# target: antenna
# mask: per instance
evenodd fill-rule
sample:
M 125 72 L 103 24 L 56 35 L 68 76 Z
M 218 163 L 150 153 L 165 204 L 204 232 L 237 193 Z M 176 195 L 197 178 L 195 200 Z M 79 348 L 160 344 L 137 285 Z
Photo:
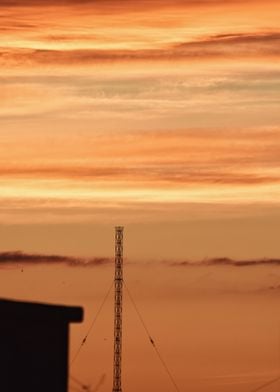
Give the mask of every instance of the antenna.
M 113 380 L 113 392 L 122 392 L 121 381 L 121 370 L 122 348 L 122 306 L 123 284 L 123 232 L 124 228 L 118 225 L 115 229 L 115 290 L 114 323 L 114 357 Z

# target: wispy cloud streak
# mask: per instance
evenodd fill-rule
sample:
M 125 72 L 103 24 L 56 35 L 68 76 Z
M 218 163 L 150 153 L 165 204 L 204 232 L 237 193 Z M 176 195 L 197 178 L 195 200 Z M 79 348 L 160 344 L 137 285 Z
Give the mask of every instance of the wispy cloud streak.
M 185 8 L 204 5 L 209 6 L 224 4 L 224 0 L 188 0 L 187 2 L 184 0 L 177 0 L 173 1 L 167 0 L 144 0 L 135 2 L 131 6 L 131 0 L 123 0 L 117 4 L 115 0 L 67 0 L 53 0 L 49 1 L 45 0 L 2 0 L 0 6 L 1 7 L 28 7 L 69 6 L 69 5 L 76 6 L 82 6 L 89 5 L 93 8 L 109 9 L 123 12 L 125 8 L 134 9 L 143 9 L 147 10 L 153 8 L 172 7 L 183 7 Z M 227 3 L 232 4 L 249 3 L 263 0 L 228 0 Z
M 105 265 L 111 263 L 113 259 L 107 258 L 78 258 L 67 256 L 54 255 L 34 254 L 25 253 L 20 251 L 13 252 L 0 252 L 0 266 L 11 265 L 29 265 L 52 264 L 64 264 L 73 267 L 77 266 L 84 267 L 96 267 Z
M 73 267 L 77 266 L 86 267 L 98 267 L 113 263 L 113 259 L 106 257 L 82 258 L 60 255 L 38 254 L 32 254 L 19 251 L 12 251 L 8 252 L 0 252 L 0 266 L 15 264 L 25 265 L 56 264 L 64 264 Z M 221 267 L 225 266 L 242 267 L 271 266 L 280 266 L 280 259 L 274 258 L 252 259 L 237 260 L 225 257 L 220 258 L 211 258 L 198 261 L 184 260 L 186 261 L 168 261 L 160 262 L 160 264 L 164 266 L 177 267 Z M 140 265 L 144 263 L 141 260 L 136 263 L 134 260 L 133 265 L 138 264 Z M 157 261 L 148 263 L 158 265 Z
M 178 184 L 198 184 L 233 185 L 247 185 L 274 184 L 280 184 L 280 176 L 267 176 L 251 173 L 239 173 L 233 171 L 229 172 L 217 170 L 197 169 L 197 171 L 182 167 L 179 165 L 172 168 L 168 168 L 168 162 L 162 162 L 161 165 L 149 166 L 142 165 L 142 168 L 132 167 L 127 168 L 117 167 L 89 168 L 76 167 L 25 168 L 12 168 L 0 169 L 0 177 L 17 178 L 23 178 L 54 179 L 58 178 L 63 179 L 73 179 L 87 181 L 105 181 L 109 182 L 116 181 L 122 182 L 133 181 L 135 186 L 139 183 L 145 184 L 156 181 L 159 186 L 167 183 Z
M 207 259 L 199 261 L 181 261 L 167 262 L 167 264 L 173 267 L 208 267 L 215 266 L 220 267 L 227 266 L 232 267 L 230 266 L 237 267 L 248 267 L 265 266 L 269 266 L 273 265 L 276 266 L 280 266 L 280 259 L 272 259 L 270 258 L 258 259 L 236 260 L 224 257 L 222 258 L 217 258 Z
M 105 62 L 157 61 L 183 60 L 187 61 L 201 59 L 207 60 L 222 59 L 231 59 L 250 58 L 254 59 L 272 57 L 279 57 L 280 53 L 280 32 L 272 33 L 230 34 L 211 36 L 197 40 L 185 42 L 179 42 L 162 48 L 154 49 L 142 49 L 130 50 L 120 49 L 116 50 L 78 49 L 73 50 L 70 48 L 66 50 L 52 49 L 41 49 L 39 48 L 31 49 L 21 47 L 17 48 L 2 47 L 0 51 L 0 64 L 4 65 L 11 64 L 24 64 L 28 65 L 33 64 L 46 64 L 74 66 L 80 64 L 84 65 Z M 65 35 L 63 41 L 71 41 L 75 37 Z M 50 42 L 54 41 L 56 37 L 51 37 Z M 60 36 L 57 41 L 62 40 Z

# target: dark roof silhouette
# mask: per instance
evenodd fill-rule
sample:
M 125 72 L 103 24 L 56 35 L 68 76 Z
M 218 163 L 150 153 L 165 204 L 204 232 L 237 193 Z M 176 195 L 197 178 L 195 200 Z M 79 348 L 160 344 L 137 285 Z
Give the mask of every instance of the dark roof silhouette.
M 13 300 L 1 299 L 0 297 L 0 312 L 1 318 L 13 320 L 33 319 L 39 321 L 52 320 L 74 322 L 81 322 L 83 319 L 83 312 L 82 308 L 78 307 L 73 307 L 62 305 L 58 305 L 46 304 L 34 302 L 26 302 Z
M 3 299 L 0 299 L 0 390 L 7 392 L 16 392 L 20 391 L 37 392 L 67 392 L 68 376 L 69 330 L 69 324 L 72 322 L 81 322 L 83 318 L 83 310 L 79 307 L 75 307 L 27 302 Z

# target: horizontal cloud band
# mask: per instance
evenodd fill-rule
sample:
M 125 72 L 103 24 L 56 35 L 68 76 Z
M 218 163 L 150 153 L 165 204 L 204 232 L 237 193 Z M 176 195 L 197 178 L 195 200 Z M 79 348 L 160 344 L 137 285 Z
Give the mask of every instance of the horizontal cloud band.
M 167 263 L 173 267 L 187 267 L 208 266 L 224 266 L 243 267 L 266 266 L 271 265 L 280 266 L 280 259 L 265 258 L 261 259 L 236 260 L 228 258 L 215 258 L 211 259 L 207 259 L 196 262 L 188 261 L 183 261 L 173 262 Z
M 12 264 L 25 264 L 29 265 L 44 264 L 64 264 L 75 267 L 76 266 L 80 266 L 84 267 L 89 266 L 101 266 L 112 262 L 112 259 L 108 258 L 79 258 L 72 257 L 68 256 L 50 255 L 34 254 L 29 254 L 19 251 L 13 252 L 4 252 L 0 253 L 0 266 Z
M 69 49 L 34 49 L 2 47 L 0 53 L 0 65 L 15 64 L 30 64 L 34 63 L 62 65 L 72 66 L 78 64 L 89 64 L 103 62 L 119 61 L 123 62 L 136 61 L 159 61 L 182 60 L 211 59 L 219 58 L 222 59 L 246 58 L 279 57 L 280 53 L 280 32 L 274 32 L 272 33 L 229 34 L 210 36 L 203 39 L 187 42 L 179 42 L 175 44 L 171 44 L 163 48 L 130 50 L 126 49 L 109 50 L 104 49 L 100 50 L 96 49 L 77 49 L 73 50 Z M 43 41 L 55 41 L 55 36 L 50 38 L 46 37 L 42 37 Z M 63 37 L 59 36 L 57 40 L 67 41 L 67 36 Z M 73 36 L 71 36 L 69 41 L 73 40 Z
M 79 258 L 68 256 L 36 254 L 30 254 L 19 251 L 12 252 L 4 252 L 0 253 L 0 266 L 15 264 L 26 265 L 53 264 L 65 264 L 72 267 L 80 266 L 83 267 L 90 267 L 103 266 L 107 264 L 113 263 L 113 259 L 108 257 Z M 225 257 L 223 258 L 218 258 L 206 259 L 199 261 L 169 261 L 163 262 L 163 265 L 174 267 L 184 267 L 217 266 L 251 267 L 258 266 L 264 266 L 271 265 L 280 266 L 280 259 L 269 258 L 241 260 L 235 260 Z

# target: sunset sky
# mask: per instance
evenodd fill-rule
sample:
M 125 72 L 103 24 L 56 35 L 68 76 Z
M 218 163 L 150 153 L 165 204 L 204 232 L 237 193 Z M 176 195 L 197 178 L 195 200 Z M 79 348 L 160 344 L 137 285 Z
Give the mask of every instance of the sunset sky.
M 153 276 L 158 270 L 157 285 L 168 282 L 166 296 L 180 308 L 186 295 L 180 271 L 192 271 L 184 262 L 197 262 L 197 268 L 208 270 L 202 261 L 225 257 L 237 261 L 268 259 L 268 264 L 238 268 L 230 262 L 222 268 L 214 262 L 210 268 L 221 272 L 223 282 L 211 285 L 206 278 L 206 291 L 211 287 L 215 292 L 208 300 L 217 316 L 225 306 L 218 301 L 217 290 L 224 290 L 233 269 L 238 276 L 255 277 L 256 290 L 276 284 L 273 280 L 280 265 L 271 261 L 279 258 L 280 188 L 280 112 L 279 108 L 280 66 L 280 0 L 0 0 L 0 261 L 3 265 L 3 274 L 10 274 L 12 284 L 3 286 L 3 295 L 31 299 L 60 301 L 96 307 L 108 285 L 111 263 L 99 263 L 98 268 L 72 268 L 64 261 L 48 265 L 49 258 L 39 259 L 40 268 L 46 268 L 47 283 L 55 279 L 57 268 L 76 281 L 74 291 L 61 291 L 61 295 L 45 295 L 41 284 L 33 292 L 20 287 L 17 269 L 28 263 L 24 278 L 28 287 L 40 276 L 32 255 L 57 255 L 92 262 L 112 259 L 114 252 L 114 225 L 125 225 L 125 252 L 127 263 L 135 263 L 132 282 L 143 282 L 147 267 Z M 267 301 L 270 313 L 261 328 L 260 336 L 265 336 L 275 326 L 269 318 L 276 310 L 276 303 Z M 92 285 L 98 287 L 94 304 L 83 287 L 88 271 L 93 273 Z M 256 307 L 253 319 L 259 323 L 256 301 L 251 293 L 240 312 L 246 314 L 246 305 Z M 187 381 L 183 378 L 184 370 L 178 369 L 182 390 L 187 391 Z M 25 258 L 13 253 L 9 261 L 3 252 L 23 251 Z M 193 392 L 213 391 L 203 385 L 191 388 Z M 201 299 L 201 291 L 192 294 L 192 306 Z M 247 292 L 247 280 L 236 287 Z M 229 298 L 234 309 L 241 299 Z M 157 309 L 156 296 L 148 310 Z M 224 389 L 220 392 L 244 392 L 239 389 Z M 216 324 L 203 315 L 203 323 Z M 261 278 L 262 267 L 266 269 L 264 283 Z M 175 275 L 172 283 L 168 277 L 172 270 Z M 183 336 L 185 318 L 179 328 Z M 242 326 L 241 315 L 235 325 Z M 205 303 L 200 309 L 208 309 Z

